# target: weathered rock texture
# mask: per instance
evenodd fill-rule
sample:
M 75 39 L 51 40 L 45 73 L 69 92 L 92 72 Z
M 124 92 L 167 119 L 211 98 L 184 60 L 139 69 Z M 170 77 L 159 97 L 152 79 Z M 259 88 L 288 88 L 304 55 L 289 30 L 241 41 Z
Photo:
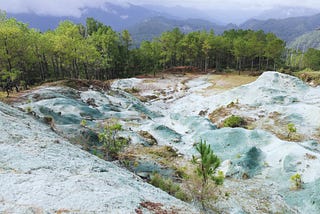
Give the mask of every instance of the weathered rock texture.
M 145 213 L 155 213 L 151 209 L 176 213 L 198 213 L 193 207 L 176 199 L 144 182 L 134 175 L 120 168 L 109 162 L 104 161 L 74 146 L 50 130 L 48 126 L 37 121 L 31 116 L 10 107 L 0 102 L 0 185 L 0 213 L 61 213 L 65 212 L 76 213 L 133 213 L 141 211 Z

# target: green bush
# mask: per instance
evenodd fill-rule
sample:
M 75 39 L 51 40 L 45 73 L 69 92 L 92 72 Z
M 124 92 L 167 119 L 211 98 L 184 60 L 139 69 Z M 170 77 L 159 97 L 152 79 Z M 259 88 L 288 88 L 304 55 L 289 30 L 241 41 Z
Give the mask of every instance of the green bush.
M 291 189 L 296 190 L 298 190 L 302 188 L 302 179 L 300 174 L 298 173 L 296 174 L 291 176 L 290 179 L 292 183 L 292 185 L 293 185 Z
M 87 125 L 87 122 L 84 118 L 83 120 L 81 120 L 80 124 L 83 128 L 84 127 Z
M 115 159 L 117 158 L 119 153 L 123 148 L 129 144 L 130 140 L 130 139 L 118 136 L 118 132 L 122 130 L 122 126 L 120 124 L 116 123 L 112 124 L 105 127 L 103 132 L 99 133 L 98 137 L 100 142 L 103 144 L 103 149 L 105 153 L 106 159 L 109 160 Z
M 244 119 L 239 116 L 237 116 L 233 115 L 229 117 L 224 120 L 223 125 L 225 127 L 233 127 L 231 128 L 238 127 L 243 127 L 241 126 L 245 125 L 245 123 Z
M 32 111 L 32 110 L 31 106 L 27 106 L 25 109 L 27 113 L 31 113 Z
M 288 138 L 291 138 L 294 132 L 295 134 L 297 132 L 297 130 L 294 124 L 293 123 L 289 123 L 287 126 L 288 132 Z

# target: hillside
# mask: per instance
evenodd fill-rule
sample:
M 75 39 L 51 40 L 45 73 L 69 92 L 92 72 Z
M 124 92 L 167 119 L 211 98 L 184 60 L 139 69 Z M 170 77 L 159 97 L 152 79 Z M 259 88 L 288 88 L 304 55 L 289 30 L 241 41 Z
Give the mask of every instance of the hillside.
M 280 8 L 266 11 L 255 18 L 251 19 L 238 26 L 234 24 L 221 25 L 215 23 L 226 23 L 222 18 L 215 22 L 206 20 L 216 20 L 211 17 L 197 10 L 192 11 L 190 8 L 176 7 L 170 8 L 162 7 L 158 8 L 154 6 L 139 6 L 131 4 L 123 5 L 119 5 L 115 3 L 105 3 L 102 7 L 96 8 L 83 8 L 80 17 L 64 17 L 43 15 L 39 15 L 35 13 L 25 13 L 15 14 L 9 13 L 8 16 L 17 18 L 17 20 L 28 23 L 30 27 L 43 31 L 55 29 L 62 20 L 70 20 L 76 23 L 80 23 L 85 24 L 86 18 L 91 17 L 109 26 L 118 31 L 128 29 L 138 46 L 142 40 L 151 40 L 165 31 L 171 30 L 177 27 L 187 33 L 192 31 L 205 30 L 214 30 L 216 34 L 221 34 L 223 31 L 231 29 L 242 29 L 263 30 L 266 32 L 272 32 L 288 43 L 292 42 L 296 38 L 319 27 L 320 18 L 320 14 L 309 16 L 302 16 L 300 15 L 313 14 L 317 11 L 305 8 Z M 299 16 L 301 17 L 285 18 L 292 16 Z M 216 11 L 214 14 L 218 15 L 220 11 Z M 187 18 L 190 17 L 199 17 L 197 18 Z M 266 20 L 258 20 L 260 19 L 268 19 Z
M 283 6 L 279 6 L 263 11 L 262 13 L 255 17 L 254 18 L 258 20 L 278 19 L 284 19 L 292 17 L 302 17 L 315 15 L 319 13 L 320 11 L 316 9 L 303 7 L 292 7 L 286 6 L 288 7 Z
M 29 13 L 15 14 L 9 13 L 8 16 L 16 18 L 19 21 L 30 24 L 28 25 L 33 28 L 40 29 L 41 31 L 52 30 L 57 27 L 60 21 L 66 20 L 70 20 L 76 23 L 80 23 L 85 24 L 86 18 L 88 17 L 92 17 L 101 22 L 117 30 L 123 30 L 147 18 L 156 16 L 163 15 L 163 13 L 156 12 L 145 8 L 140 6 L 129 4 L 125 6 L 109 3 L 105 3 L 103 7 L 99 8 L 83 8 L 83 11 L 80 17 L 64 17 L 43 15 L 39 15 L 35 13 Z
M 298 49 L 302 51 L 305 51 L 309 49 L 310 48 L 320 49 L 320 32 L 319 30 L 316 30 L 309 32 L 298 37 L 288 45 L 289 48 L 297 50 Z
M 134 39 L 138 44 L 144 40 L 151 40 L 156 37 L 160 36 L 163 32 L 171 30 L 175 28 L 179 28 L 182 32 L 187 33 L 194 31 L 198 31 L 207 30 L 207 31 L 214 30 L 215 34 L 220 34 L 227 30 L 237 28 L 237 26 L 231 24 L 224 26 L 215 24 L 211 22 L 200 19 L 191 19 L 183 20 L 171 19 L 163 17 L 154 17 L 145 20 L 129 28 L 129 31 Z
M 288 43 L 292 42 L 295 38 L 300 36 L 306 33 L 314 30 L 319 27 L 320 19 L 320 14 L 311 16 L 298 17 L 283 19 L 276 19 L 260 20 L 252 19 L 244 23 L 239 26 L 242 30 L 243 29 L 262 30 L 266 32 L 272 32 Z
M 147 179 L 156 172 L 166 176 L 178 177 L 178 182 L 182 188 L 188 186 L 193 170 L 190 160 L 195 153 L 194 143 L 202 139 L 206 140 L 222 162 L 221 169 L 226 176 L 224 183 L 219 190 L 218 200 L 208 200 L 208 205 L 212 206 L 218 213 L 275 213 L 280 210 L 285 213 L 317 214 L 320 210 L 320 182 L 319 125 L 320 105 L 319 88 L 310 87 L 297 78 L 275 72 L 266 72 L 259 77 L 231 75 L 193 75 L 189 74 L 177 76 L 165 74 L 160 78 L 139 78 L 121 79 L 113 81 L 109 89 L 105 91 L 95 85 L 71 84 L 72 88 L 56 83 L 45 85 L 23 94 L 12 104 L 26 113 L 0 103 L 0 125 L 2 132 L 0 154 L 0 180 L 3 185 L 0 186 L 0 212 L 20 212 L 29 209 L 52 212 L 63 209 L 68 211 L 84 213 L 109 211 L 133 213 L 137 208 L 144 210 L 142 202 L 149 201 L 167 211 L 173 210 L 179 213 L 194 213 L 192 206 L 181 202 L 143 182 L 137 175 Z M 121 137 L 130 137 L 131 141 L 129 149 L 124 151 L 121 157 L 126 158 L 126 167 L 134 173 L 98 158 L 103 150 L 97 139 L 97 134 L 102 125 L 107 125 L 111 118 L 122 125 Z M 231 115 L 238 115 L 246 121 L 245 127 L 232 128 L 221 125 Z M 302 189 L 293 190 L 290 177 L 296 174 L 302 175 Z M 287 124 L 294 123 L 297 132 L 288 135 Z M 67 136 L 75 146 L 62 136 Z M 51 124 L 43 124 L 51 118 Z
M 0 150 L 0 213 L 118 213 L 140 213 L 152 212 L 155 208 L 159 212 L 164 210 L 176 213 L 199 213 L 195 208 L 146 183 L 136 175 L 125 170 L 110 162 L 107 162 L 92 155 L 71 144 L 67 139 L 56 134 L 46 124 L 36 121 L 31 114 L 24 113 L 0 102 L 0 125 L 1 129 Z

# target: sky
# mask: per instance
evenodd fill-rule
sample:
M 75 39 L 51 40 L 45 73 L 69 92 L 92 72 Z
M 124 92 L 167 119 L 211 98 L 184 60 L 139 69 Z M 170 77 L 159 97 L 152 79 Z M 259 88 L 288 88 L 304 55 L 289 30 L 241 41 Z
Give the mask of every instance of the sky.
M 71 16 L 80 17 L 82 12 L 80 8 L 91 7 L 101 7 L 105 1 L 124 5 L 128 2 L 132 4 L 140 5 L 149 4 L 159 4 L 159 0 L 0 0 L 0 9 L 13 13 L 32 12 L 42 15 Z M 226 10 L 232 10 L 236 9 L 245 11 L 264 10 L 279 6 L 295 6 L 300 7 L 300 6 L 318 9 L 320 9 L 320 0 L 161 0 L 161 5 L 164 6 L 177 6 L 176 5 L 204 10 L 208 12 L 219 9 Z

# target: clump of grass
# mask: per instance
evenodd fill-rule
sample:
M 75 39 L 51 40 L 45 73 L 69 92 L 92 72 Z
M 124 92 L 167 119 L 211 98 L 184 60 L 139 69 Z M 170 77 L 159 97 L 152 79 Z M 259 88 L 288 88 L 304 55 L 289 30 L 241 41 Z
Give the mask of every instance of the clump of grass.
M 80 124 L 83 128 L 84 127 L 87 125 L 87 122 L 84 118 L 83 120 L 81 120 Z
M 231 115 L 233 116 L 231 116 L 227 118 L 223 121 L 223 127 L 229 127 L 233 128 L 237 127 L 241 127 L 245 125 L 245 120 L 239 116 Z
M 44 116 L 44 118 L 43 119 L 46 124 L 52 125 L 53 121 L 53 117 L 49 116 Z
M 137 88 L 133 87 L 132 88 L 128 88 L 124 89 L 125 92 L 133 94 L 139 93 L 141 91 Z
M 27 106 L 25 109 L 25 110 L 27 113 L 31 113 L 32 111 L 32 110 L 31 106 Z
M 190 201 L 190 197 L 188 197 L 188 195 L 182 191 L 179 185 L 174 183 L 171 178 L 163 178 L 160 174 L 156 173 L 151 177 L 150 184 L 154 185 L 153 186 L 157 187 L 181 200 L 186 201 Z

